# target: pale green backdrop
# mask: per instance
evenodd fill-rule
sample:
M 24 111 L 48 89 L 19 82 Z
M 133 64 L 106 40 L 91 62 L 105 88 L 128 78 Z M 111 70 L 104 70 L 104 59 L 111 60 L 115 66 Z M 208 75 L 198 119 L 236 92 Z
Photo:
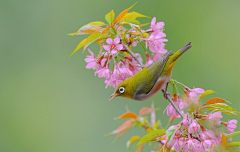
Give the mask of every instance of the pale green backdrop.
M 86 64 L 84 59 L 88 53 L 77 52 L 70 59 L 69 56 L 78 44 L 84 37 L 79 36 L 73 37 L 67 36 L 67 33 L 75 32 L 80 26 L 96 20 L 104 21 L 104 15 L 113 9 L 117 15 L 137 1 L 89 0 L 0 0 L 0 151 L 5 152 L 97 152 L 122 152 L 127 151 L 125 143 L 132 136 L 145 134 L 142 128 L 131 130 L 114 143 L 115 136 L 103 136 L 125 121 L 112 119 L 125 111 L 125 104 L 136 113 L 142 106 L 150 106 L 152 100 L 157 106 L 162 108 L 157 113 L 157 117 L 161 119 L 163 124 L 167 124 L 168 116 L 161 114 L 167 103 L 160 93 L 146 101 L 140 102 L 122 98 L 117 98 L 109 102 L 107 97 L 113 92 L 113 88 L 104 89 L 104 80 L 94 76 L 94 71 L 85 69 Z M 173 78 L 191 87 L 195 86 L 215 90 L 218 96 L 232 102 L 232 106 L 239 110 L 240 62 L 240 0 L 227 1 L 219 0 L 203 0 L 199 1 L 187 0 L 141 0 L 132 10 L 152 17 L 156 16 L 158 21 L 165 21 L 165 32 L 169 41 L 165 47 L 169 50 L 175 51 L 191 40 L 193 46 L 190 51 L 184 54 L 173 69 Z M 91 46 L 92 50 L 98 51 L 97 46 Z M 225 117 L 225 122 L 230 118 L 240 119 L 236 117 Z M 148 144 L 144 150 L 149 152 Z M 144 19 L 140 21 L 146 22 L 151 20 Z M 143 52 L 139 46 L 139 51 Z

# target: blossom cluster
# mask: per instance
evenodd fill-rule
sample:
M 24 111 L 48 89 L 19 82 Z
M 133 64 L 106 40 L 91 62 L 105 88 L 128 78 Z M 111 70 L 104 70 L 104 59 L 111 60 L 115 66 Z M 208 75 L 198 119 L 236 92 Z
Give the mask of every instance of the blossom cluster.
M 172 99 L 179 108 L 182 113 L 183 113 L 184 117 L 178 124 L 170 126 L 166 131 L 166 133 L 156 137 L 147 134 L 145 136 L 152 140 L 149 141 L 156 141 L 159 143 L 155 149 L 160 149 L 165 147 L 172 151 L 181 152 L 181 151 L 186 152 L 190 151 L 199 152 L 212 152 L 223 151 L 224 148 L 227 152 L 231 146 L 226 146 L 227 141 L 229 144 L 227 145 L 232 145 L 236 144 L 236 142 L 229 143 L 231 140 L 232 142 L 232 137 L 240 133 L 235 131 L 238 122 L 235 118 L 226 122 L 222 121 L 223 113 L 236 115 L 240 112 L 238 112 L 226 104 L 226 100 L 219 98 L 212 98 L 203 104 L 201 103 L 203 98 L 207 95 L 215 92 L 211 90 L 206 91 L 201 88 L 195 88 L 191 89 L 184 85 L 172 79 L 171 84 L 178 83 L 183 90 L 185 97 L 179 94 L 178 95 L 174 93 Z M 120 119 L 129 119 L 118 128 L 109 134 L 118 134 L 117 137 L 119 137 L 124 133 L 131 128 L 135 126 L 142 126 L 149 134 L 162 128 L 160 120 L 156 121 L 155 110 L 153 104 L 151 108 L 145 108 L 147 107 L 141 109 L 138 116 L 132 112 L 128 112 L 117 118 Z M 180 116 L 170 103 L 164 111 L 170 116 L 169 122 L 172 122 L 175 118 L 179 118 Z M 142 139 L 138 136 L 134 136 L 127 142 L 128 147 L 134 142 Z M 150 120 L 151 118 L 151 122 L 150 124 L 146 117 L 144 119 L 142 116 L 151 112 Z M 225 109 L 210 109 L 213 107 L 218 105 L 225 107 Z M 143 145 L 137 147 L 137 151 L 142 151 Z M 227 130 L 227 133 L 221 130 Z M 226 140 L 224 145 L 223 143 L 225 138 Z M 158 152 L 156 151 L 150 151 L 153 152 Z
M 133 57 L 126 54 L 127 50 L 123 45 L 123 38 L 116 37 L 114 38 L 107 38 L 105 42 L 106 44 L 102 43 L 101 46 L 103 49 L 96 57 L 90 49 L 88 49 L 90 55 L 85 58 L 86 64 L 87 62 L 86 69 L 92 69 L 96 70 L 95 73 L 99 77 L 104 77 L 107 88 L 110 84 L 115 88 L 124 80 L 132 76 L 142 69 L 139 64 Z M 154 17 L 151 22 L 150 29 L 140 31 L 145 34 L 145 36 L 141 35 L 136 36 L 135 35 L 133 39 L 133 34 L 140 33 L 133 28 L 127 29 L 118 27 L 115 29 L 116 33 L 116 36 L 123 32 L 127 32 L 127 36 L 124 38 L 127 43 L 127 47 L 131 45 L 134 47 L 139 43 L 145 43 L 146 47 L 152 52 L 152 56 L 146 51 L 146 61 L 145 66 L 146 66 L 161 58 L 167 51 L 164 47 L 167 39 L 163 38 L 167 35 L 163 32 L 164 22 L 156 22 L 156 18 Z M 137 52 L 133 54 L 142 62 L 142 58 Z M 110 67 L 110 63 L 113 59 L 113 68 Z
M 182 99 L 180 95 L 174 95 L 173 100 L 179 108 L 184 114 L 184 108 L 189 109 L 184 115 L 183 120 L 179 124 L 175 125 L 169 127 L 169 130 L 174 130 L 173 137 L 170 142 L 167 136 L 163 143 L 169 142 L 167 146 L 172 148 L 172 150 L 179 151 L 193 151 L 197 152 L 204 151 L 202 152 L 209 151 L 217 151 L 217 147 L 221 145 L 222 137 L 223 135 L 227 135 L 227 133 L 223 133 L 219 128 L 221 124 L 226 127 L 229 133 L 233 133 L 237 126 L 236 126 L 238 121 L 235 119 L 229 120 L 228 122 L 220 121 L 223 117 L 221 111 L 207 113 L 206 111 L 203 111 L 203 107 L 199 101 L 199 97 L 206 91 L 200 88 L 189 89 L 187 86 L 184 91 L 186 95 L 186 99 Z M 179 117 L 179 116 L 175 109 L 171 105 L 167 105 L 167 115 L 172 116 Z M 229 138 L 228 140 L 230 141 L 233 139 Z M 223 102 L 223 100 L 220 101 Z

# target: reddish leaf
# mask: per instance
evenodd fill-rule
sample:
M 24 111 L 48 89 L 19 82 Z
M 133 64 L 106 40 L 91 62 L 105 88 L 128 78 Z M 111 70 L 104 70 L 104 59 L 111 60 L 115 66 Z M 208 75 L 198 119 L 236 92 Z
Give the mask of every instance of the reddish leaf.
M 219 98 L 212 98 L 205 103 L 206 104 L 212 104 L 219 103 L 228 102 L 226 100 Z
M 104 29 L 103 28 L 99 26 L 100 27 L 93 27 L 93 28 L 82 31 L 79 32 L 75 35 L 80 35 L 89 34 L 97 32 L 102 32 Z
M 167 147 L 167 143 L 169 142 L 166 142 L 162 147 L 159 152 L 170 152 L 170 151 L 172 147 Z
M 108 134 L 118 134 L 117 137 L 118 138 L 125 132 L 132 127 L 132 126 L 134 122 L 134 120 L 130 119 L 132 120 L 129 120 L 125 122 L 115 130 Z
M 227 140 L 226 136 L 223 134 L 222 135 L 221 144 L 224 148 L 226 146 Z
M 152 112 L 153 110 L 154 112 L 154 109 L 146 107 L 143 107 L 139 112 L 139 116 L 141 116 Z
M 153 112 L 151 111 L 159 110 L 159 108 L 153 108 L 143 107 L 139 112 L 139 116 L 140 116 Z
M 127 112 L 117 118 L 120 119 L 124 119 L 135 118 L 133 119 L 137 118 L 137 115 L 134 113 L 130 111 L 128 112 Z
M 77 32 L 74 33 L 71 33 L 69 35 L 74 36 L 74 35 L 77 35 L 78 33 L 80 33 L 79 35 L 81 35 L 81 33 L 90 34 L 88 32 L 90 32 L 92 29 L 93 31 L 97 31 L 99 29 L 95 27 L 99 27 L 105 25 L 105 23 L 104 22 L 96 21 L 95 22 L 92 22 L 83 26 Z M 91 30 L 89 30 L 90 28 Z M 87 31 L 88 29 L 89 31 Z M 87 33 L 86 32 L 87 31 Z M 85 32 L 84 32 L 85 31 Z
M 137 152 L 142 152 L 142 151 L 144 144 L 140 146 L 139 146 L 136 151 Z
M 120 13 L 117 17 L 114 22 L 114 24 L 118 23 L 121 19 L 122 21 L 122 19 L 127 13 L 136 3 L 132 5 L 132 6 L 125 10 Z

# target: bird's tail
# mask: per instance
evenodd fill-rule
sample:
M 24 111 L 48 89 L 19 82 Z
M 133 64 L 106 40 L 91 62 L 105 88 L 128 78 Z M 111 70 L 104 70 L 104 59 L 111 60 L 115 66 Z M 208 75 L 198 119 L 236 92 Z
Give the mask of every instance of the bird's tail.
M 178 51 L 182 54 L 183 53 L 192 47 L 191 42 L 190 42 L 187 44 Z
M 179 50 L 169 57 L 168 61 L 167 61 L 169 64 L 170 65 L 176 62 L 177 59 L 185 52 L 192 47 L 191 42 L 190 42 L 187 44 Z
M 187 44 L 179 50 L 172 55 L 170 56 L 169 57 L 166 63 L 166 65 L 164 71 L 166 71 L 166 74 L 169 75 L 171 74 L 171 71 L 175 63 L 180 56 L 185 52 L 192 47 L 191 42 L 190 42 Z

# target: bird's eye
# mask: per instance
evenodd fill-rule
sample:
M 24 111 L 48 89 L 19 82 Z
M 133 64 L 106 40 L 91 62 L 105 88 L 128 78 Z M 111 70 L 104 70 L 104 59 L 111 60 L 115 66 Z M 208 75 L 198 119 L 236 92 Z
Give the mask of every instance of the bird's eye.
M 124 93 L 125 89 L 124 87 L 120 87 L 119 90 L 120 93 Z

